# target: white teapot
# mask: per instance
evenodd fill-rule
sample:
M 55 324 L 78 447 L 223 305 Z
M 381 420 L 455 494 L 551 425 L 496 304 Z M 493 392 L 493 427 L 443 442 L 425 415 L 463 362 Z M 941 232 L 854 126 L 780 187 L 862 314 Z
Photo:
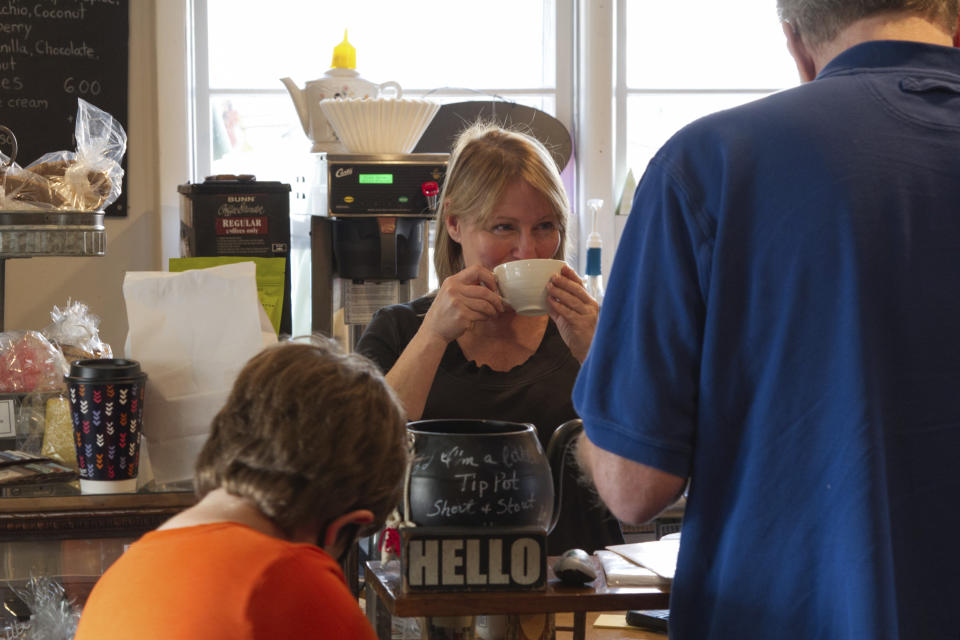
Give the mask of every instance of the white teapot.
M 335 132 L 320 109 L 320 100 L 332 98 L 376 98 L 390 88 L 398 99 L 403 94 L 400 86 L 395 80 L 378 84 L 362 78 L 355 69 L 355 49 L 347 40 L 347 35 L 345 30 L 344 39 L 334 50 L 332 68 L 325 72 L 323 77 L 307 82 L 303 89 L 299 88 L 291 78 L 287 77 L 281 79 L 291 96 L 296 108 L 305 133 L 313 143 L 312 152 L 346 152 L 345 148 L 338 139 Z

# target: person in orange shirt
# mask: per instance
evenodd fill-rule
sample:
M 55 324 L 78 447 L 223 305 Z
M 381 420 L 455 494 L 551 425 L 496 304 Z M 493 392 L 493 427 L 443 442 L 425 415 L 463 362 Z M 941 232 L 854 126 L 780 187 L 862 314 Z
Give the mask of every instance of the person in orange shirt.
M 327 340 L 310 343 L 285 343 L 270 347 L 251 359 L 240 373 L 226 403 L 213 420 L 211 434 L 198 458 L 195 481 L 199 502 L 139 539 L 105 572 L 90 594 L 78 625 L 76 640 L 143 639 L 376 638 L 347 586 L 337 560 L 359 536 L 379 530 L 389 512 L 399 503 L 407 457 L 405 415 L 376 367 L 362 356 L 342 354 Z

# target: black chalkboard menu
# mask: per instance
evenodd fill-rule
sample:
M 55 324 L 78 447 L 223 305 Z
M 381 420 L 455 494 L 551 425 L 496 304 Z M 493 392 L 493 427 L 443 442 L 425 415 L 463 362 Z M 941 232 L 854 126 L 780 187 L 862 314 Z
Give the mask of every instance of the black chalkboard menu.
M 128 120 L 129 0 L 1 0 L 0 5 L 0 123 L 14 132 L 19 146 L 17 163 L 25 167 L 46 153 L 61 151 L 75 151 L 74 124 L 79 97 L 114 117 L 127 132 Z M 121 195 L 106 211 L 107 215 L 126 216 L 126 177 Z M 0 149 L 9 152 L 7 141 L 0 139 Z M 126 154 L 122 165 L 126 174 Z

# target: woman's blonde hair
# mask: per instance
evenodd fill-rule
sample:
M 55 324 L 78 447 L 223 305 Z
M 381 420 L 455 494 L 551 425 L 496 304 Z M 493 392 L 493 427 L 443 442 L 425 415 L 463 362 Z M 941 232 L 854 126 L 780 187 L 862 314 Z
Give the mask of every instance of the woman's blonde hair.
M 458 136 L 448 166 L 440 199 L 435 240 L 434 265 L 440 283 L 464 268 L 462 247 L 448 235 L 446 222 L 449 217 L 455 215 L 462 221 L 475 225 L 485 224 L 506 187 L 521 179 L 547 200 L 555 215 L 560 238 L 559 248 L 554 258 L 563 259 L 565 255 L 567 223 L 570 206 L 556 163 L 549 152 L 538 140 L 523 132 L 504 128 L 492 123 L 479 122 L 469 127 Z
M 370 509 L 376 519 L 366 531 L 378 530 L 394 507 L 400 503 L 402 480 L 407 460 L 405 416 L 399 403 L 374 364 L 358 354 L 343 354 L 334 342 L 316 335 L 311 343 L 289 342 L 268 348 L 252 358 L 239 373 L 225 405 L 214 418 L 211 433 L 197 460 L 195 485 L 199 497 L 221 486 L 231 494 L 249 499 L 287 535 L 304 526 L 317 526 L 321 534 L 334 519 L 355 509 Z

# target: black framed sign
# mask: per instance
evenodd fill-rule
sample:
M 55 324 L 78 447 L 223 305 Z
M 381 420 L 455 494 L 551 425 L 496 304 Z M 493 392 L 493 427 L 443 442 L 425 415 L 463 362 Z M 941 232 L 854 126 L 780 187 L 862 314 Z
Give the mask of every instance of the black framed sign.
M 127 131 L 128 127 L 129 7 L 129 0 L 3 0 L 0 4 L 0 123 L 13 131 L 18 143 L 17 163 L 25 167 L 47 153 L 61 151 L 77 151 L 74 136 L 75 119 L 79 97 L 108 113 Z M 124 176 L 121 195 L 105 212 L 109 216 L 125 216 L 127 212 L 126 195 L 127 180 Z M 10 150 L 7 141 L 0 141 L 0 149 Z M 126 176 L 126 153 L 122 163 Z
M 402 589 L 404 593 L 427 591 L 529 591 L 546 589 L 546 531 L 535 527 L 480 527 L 472 528 L 424 527 L 416 526 L 400 528 L 402 544 L 401 555 Z

